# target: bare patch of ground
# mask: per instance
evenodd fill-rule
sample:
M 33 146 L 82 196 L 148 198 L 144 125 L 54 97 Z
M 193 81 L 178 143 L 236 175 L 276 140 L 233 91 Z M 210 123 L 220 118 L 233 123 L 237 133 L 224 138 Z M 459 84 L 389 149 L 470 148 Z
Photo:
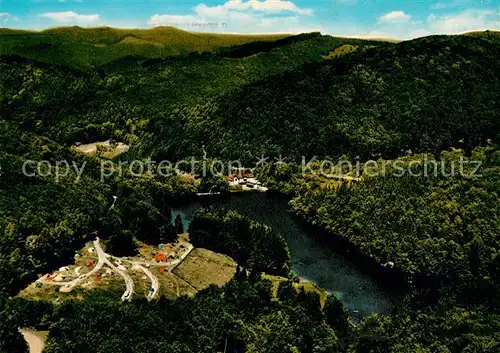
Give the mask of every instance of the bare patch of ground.
M 129 146 L 120 142 L 112 145 L 111 140 L 107 140 L 107 141 L 91 143 L 89 144 L 81 144 L 77 146 L 73 146 L 73 149 L 77 151 L 86 154 L 93 155 L 98 154 L 100 157 L 112 159 L 125 152 L 129 151 Z

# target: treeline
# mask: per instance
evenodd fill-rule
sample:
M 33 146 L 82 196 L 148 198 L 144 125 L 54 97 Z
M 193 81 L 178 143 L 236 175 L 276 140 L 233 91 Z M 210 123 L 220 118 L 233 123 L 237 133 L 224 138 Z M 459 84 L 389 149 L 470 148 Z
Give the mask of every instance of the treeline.
M 380 154 L 386 158 L 393 158 L 403 155 L 407 151 L 436 153 L 451 146 L 462 147 L 468 151 L 490 138 L 495 140 L 500 132 L 496 94 L 500 89 L 498 54 L 500 45 L 480 38 L 457 36 L 434 36 L 396 44 L 364 49 L 331 60 L 308 64 L 300 68 L 243 86 L 216 99 L 174 111 L 169 121 L 176 122 L 165 127 L 161 122 L 150 126 L 163 135 L 171 135 L 175 126 L 181 126 L 186 132 L 176 145 L 186 146 L 185 152 L 194 145 L 185 140 L 203 141 L 209 154 L 233 160 L 239 159 L 246 163 L 255 163 L 256 158 L 263 154 L 270 157 L 283 156 L 300 161 L 302 156 L 339 157 L 345 154 L 366 159 Z M 160 138 L 151 137 L 148 147 L 153 155 L 171 155 L 175 150 L 172 142 L 167 150 Z
M 321 37 L 321 33 L 317 32 L 310 33 L 304 33 L 292 36 L 287 37 L 273 41 L 260 41 L 252 42 L 238 46 L 234 46 L 226 48 L 219 48 L 215 54 L 224 57 L 237 58 L 241 58 L 259 53 L 263 53 L 268 52 L 273 49 L 282 46 L 287 45 L 298 42 L 303 40 Z
M 340 352 L 347 341 L 350 326 L 344 311 L 337 298 L 331 294 L 322 309 L 318 293 L 296 290 L 287 280 L 280 285 L 278 297 L 273 299 L 271 292 L 271 282 L 256 277 L 250 280 L 241 272 L 238 277 L 222 288 L 212 286 L 191 298 L 185 297 L 172 301 L 161 298 L 156 301 L 135 300 L 125 304 L 108 299 L 106 294 L 97 292 L 89 295 L 86 301 L 67 301 L 57 306 L 47 303 L 34 302 L 17 299 L 2 303 L 0 338 L 13 337 L 13 340 L 0 340 L 0 353 L 20 352 L 26 347 L 20 339 L 20 334 L 14 335 L 13 327 L 29 327 L 50 330 L 45 351 L 50 353 L 61 352 L 159 352 L 238 352 L 273 353 L 277 352 L 332 353 Z
M 355 245 L 364 255 L 372 257 L 382 264 L 392 262 L 392 266 L 406 273 L 429 277 L 437 277 L 458 289 L 467 290 L 467 296 L 476 299 L 492 296 L 492 291 L 500 284 L 497 274 L 498 260 L 496 253 L 500 246 L 497 236 L 500 232 L 500 207 L 498 189 L 500 178 L 498 171 L 500 164 L 500 151 L 494 147 L 475 149 L 470 157 L 465 157 L 462 151 L 443 152 L 437 161 L 431 156 L 413 156 L 399 160 L 400 165 L 406 171 L 404 176 L 397 176 L 393 162 L 389 164 L 385 175 L 364 176 L 362 181 L 343 184 L 336 188 L 317 187 L 303 188 L 292 201 L 293 209 L 309 221 L 322 227 L 334 235 L 344 238 Z
M 290 255 L 284 238 L 270 228 L 236 212 L 212 206 L 208 208 L 204 208 L 197 210 L 189 228 L 190 240 L 195 247 L 207 248 L 216 252 L 227 254 L 247 270 L 254 274 L 265 273 L 281 276 L 286 276 L 290 273 L 291 265 Z

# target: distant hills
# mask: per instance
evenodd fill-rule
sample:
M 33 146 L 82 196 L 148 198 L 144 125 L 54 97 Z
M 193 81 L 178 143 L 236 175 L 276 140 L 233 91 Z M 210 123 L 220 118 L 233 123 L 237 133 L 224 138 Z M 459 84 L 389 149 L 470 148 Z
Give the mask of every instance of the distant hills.
M 6 29 L 0 29 L 0 54 L 16 54 L 40 61 L 67 65 L 82 69 L 98 66 L 131 55 L 136 55 L 148 58 L 157 58 L 206 51 L 212 52 L 224 47 L 235 46 L 257 41 L 261 42 L 278 40 L 290 36 L 286 34 L 252 35 L 218 34 L 188 32 L 172 27 L 157 27 L 150 29 L 119 29 L 107 27 L 91 28 L 83 28 L 75 26 L 55 28 L 39 31 L 33 31 Z
M 174 27 L 162 26 L 149 29 L 123 29 L 107 27 L 85 28 L 77 26 L 52 28 L 40 31 L 35 31 L 0 28 L 0 54 L 15 54 L 42 62 L 73 67 L 79 69 L 86 69 L 98 67 L 130 56 L 146 59 L 185 56 L 191 53 L 217 53 L 232 57 L 241 57 L 246 56 L 250 53 L 266 52 L 273 48 L 309 38 L 311 36 L 320 36 L 319 33 L 302 34 L 298 35 L 284 34 L 273 34 L 253 35 L 188 32 Z M 465 35 L 484 38 L 493 41 L 500 42 L 500 36 L 498 31 L 469 32 Z M 394 39 L 367 39 L 367 41 L 389 42 L 396 43 Z

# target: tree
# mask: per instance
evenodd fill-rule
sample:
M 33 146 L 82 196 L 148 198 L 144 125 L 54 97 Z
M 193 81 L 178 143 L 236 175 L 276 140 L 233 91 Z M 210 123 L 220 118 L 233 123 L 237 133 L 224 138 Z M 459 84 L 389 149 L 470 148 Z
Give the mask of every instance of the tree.
M 348 332 L 349 328 L 349 316 L 344 306 L 340 300 L 336 295 L 332 293 L 328 295 L 323 309 L 325 317 L 326 323 L 336 330 L 341 336 L 346 336 Z
M 107 243 L 109 248 L 109 252 L 115 256 L 123 257 L 124 256 L 133 256 L 137 254 L 137 246 L 134 239 L 133 235 L 130 231 L 124 230 L 119 230 L 111 235 Z
M 182 218 L 179 213 L 175 218 L 174 223 L 176 231 L 177 234 L 181 234 L 184 233 L 184 227 L 183 223 Z

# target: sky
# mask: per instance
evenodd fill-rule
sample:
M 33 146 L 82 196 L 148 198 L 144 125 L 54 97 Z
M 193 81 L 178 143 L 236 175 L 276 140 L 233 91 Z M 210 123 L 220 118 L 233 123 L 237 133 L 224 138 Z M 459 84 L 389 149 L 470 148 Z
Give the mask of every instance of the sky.
M 54 27 L 77 25 L 83 27 L 108 26 L 126 28 L 149 28 L 163 25 L 172 26 L 191 31 L 231 33 L 294 33 L 320 31 L 325 34 L 344 36 L 408 39 L 433 34 L 453 34 L 476 30 L 500 30 L 500 0 L 295 0 L 291 1 L 279 0 L 0 0 L 0 13 L 1 27 L 32 29 L 36 30 Z

